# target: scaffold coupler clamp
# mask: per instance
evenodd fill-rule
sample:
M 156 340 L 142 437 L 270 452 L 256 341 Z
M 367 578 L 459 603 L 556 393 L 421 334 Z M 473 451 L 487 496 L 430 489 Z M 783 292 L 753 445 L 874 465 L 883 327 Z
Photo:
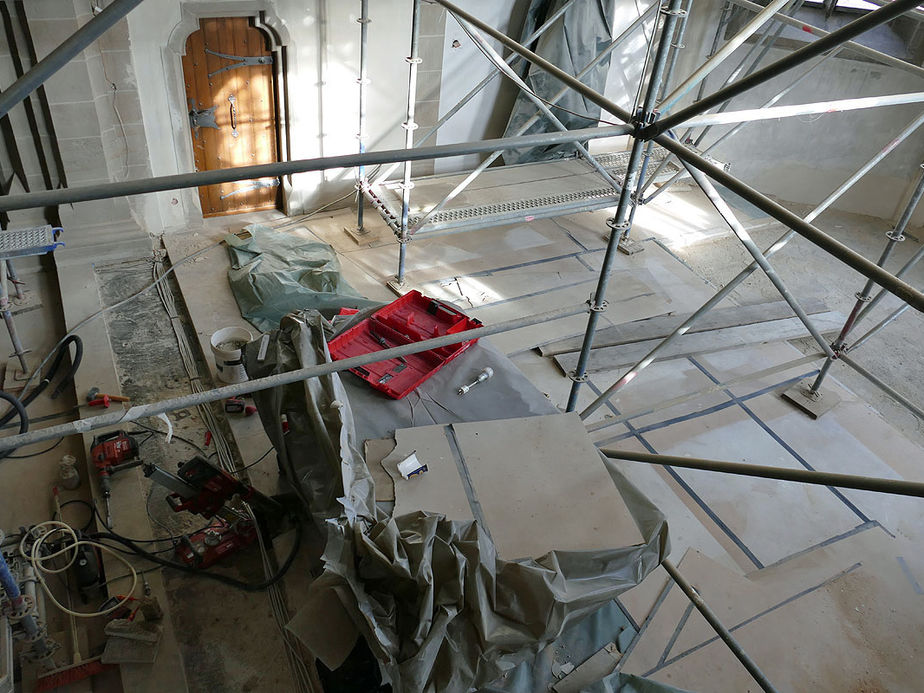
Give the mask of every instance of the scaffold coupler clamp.
M 583 383 L 587 382 L 588 378 L 586 373 L 582 375 L 578 376 L 575 369 L 568 372 L 568 378 L 574 382 Z
M 886 232 L 885 234 L 890 241 L 897 242 L 902 242 L 905 240 L 905 236 L 901 233 L 896 234 L 895 228 L 891 230 Z
M 859 291 L 855 294 L 855 298 L 859 301 L 864 303 L 868 303 L 872 300 L 870 296 Z
M 604 312 L 608 307 L 608 302 L 604 300 L 598 303 L 596 302 L 593 294 L 591 294 L 589 298 L 586 302 L 589 308 L 589 312 Z
M 611 228 L 614 233 L 618 233 L 621 239 L 629 233 L 630 225 L 628 221 L 617 223 L 615 218 L 606 219 L 606 224 Z
M 679 8 L 675 10 L 670 9 L 669 3 L 666 2 L 660 6 L 659 11 L 662 14 L 666 16 L 673 15 L 673 16 L 682 17 L 687 15 L 687 10 Z

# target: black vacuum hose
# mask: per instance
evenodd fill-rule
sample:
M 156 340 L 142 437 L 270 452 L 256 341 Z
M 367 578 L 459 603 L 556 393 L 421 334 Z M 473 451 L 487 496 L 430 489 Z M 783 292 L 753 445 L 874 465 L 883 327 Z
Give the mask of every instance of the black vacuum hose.
M 27 433 L 29 426 L 29 419 L 23 402 L 14 396 L 4 391 L 0 390 L 0 399 L 4 399 L 11 404 L 12 408 L 8 414 L 11 419 L 13 414 L 18 414 L 20 421 L 19 434 Z M 0 453 L 0 460 L 4 459 L 15 451 L 15 449 Z
M 72 379 L 82 360 L 83 349 L 82 340 L 76 335 L 69 335 L 59 347 L 48 371 L 39 383 L 21 400 L 16 400 L 24 407 L 29 406 L 45 389 L 50 384 L 68 351 L 69 343 L 75 343 L 75 355 L 71 366 L 68 372 L 51 394 L 51 398 L 55 399 Z M 5 413 L 0 419 L 0 428 L 8 423 L 18 411 L 14 408 Z

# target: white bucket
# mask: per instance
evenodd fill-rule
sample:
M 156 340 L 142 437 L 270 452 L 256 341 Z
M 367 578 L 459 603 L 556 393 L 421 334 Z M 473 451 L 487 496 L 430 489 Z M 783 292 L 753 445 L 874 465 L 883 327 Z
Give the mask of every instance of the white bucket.
M 242 346 L 253 339 L 251 332 L 245 328 L 237 327 L 226 327 L 216 331 L 210 338 L 210 344 L 217 369 L 218 379 L 225 383 L 237 383 L 247 381 L 248 377 L 242 361 Z

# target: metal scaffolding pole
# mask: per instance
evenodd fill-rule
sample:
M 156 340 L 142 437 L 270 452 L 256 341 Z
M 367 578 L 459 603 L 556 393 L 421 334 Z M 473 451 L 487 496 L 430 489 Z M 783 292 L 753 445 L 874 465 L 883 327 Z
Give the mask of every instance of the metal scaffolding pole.
M 596 398 L 580 415 L 583 420 L 610 399 L 614 394 L 634 380 L 640 372 L 653 363 L 659 353 L 679 337 L 688 332 L 695 322 L 729 295 L 759 267 L 756 262 L 752 262 L 749 266 L 729 281 L 711 298 L 698 309 L 619 379 Z M 867 162 L 810 212 L 805 216 L 804 221 L 809 222 L 816 218 L 851 188 L 870 170 L 924 123 L 924 114 L 921 115 Z M 797 233 L 791 229 L 778 238 L 763 254 L 767 259 L 781 250 Z
M 728 187 L 751 203 L 868 278 L 872 278 L 887 290 L 912 304 L 916 309 L 924 311 L 924 294 L 880 268 L 864 257 L 805 221 L 769 198 L 663 134 L 653 136 L 656 142 L 705 173 L 711 178 Z M 432 0 L 459 16 L 548 72 L 608 112 L 625 122 L 633 120 L 630 114 L 600 93 L 588 87 L 551 63 L 485 23 L 446 0 Z M 897 4 L 908 0 L 896 0 Z M 878 10 L 867 16 L 875 15 Z
M 152 403 L 131 406 L 127 411 L 118 410 L 72 422 L 68 422 L 16 435 L 0 438 L 0 452 L 39 442 L 115 426 L 173 411 L 297 382 L 361 366 L 406 356 L 446 346 L 574 316 L 588 311 L 586 303 L 501 322 L 413 343 L 406 344 L 336 361 L 324 363 L 269 376 Z
M 917 66 L 905 61 L 852 41 L 848 41 L 843 44 L 844 48 L 869 58 L 879 63 L 889 65 L 924 77 L 924 68 Z M 831 32 L 822 29 L 805 23 L 801 20 L 790 17 L 781 13 L 776 16 L 776 19 L 803 32 L 819 38 L 827 37 Z M 755 12 L 761 11 L 763 6 L 748 0 L 727 0 L 733 4 Z
M 303 172 L 354 168 L 361 165 L 368 166 L 397 162 L 427 160 L 472 154 L 487 153 L 500 149 L 507 150 L 605 138 L 629 134 L 634 130 L 631 125 L 594 127 L 562 132 L 542 133 L 520 137 L 511 137 L 408 149 L 404 148 L 298 160 L 223 169 L 219 169 L 157 177 L 0 196 L 0 212 L 21 209 L 27 209 L 171 190 L 177 190 L 221 183 L 290 175 Z
M 359 86 L 358 125 L 359 154 L 365 153 L 367 95 L 369 82 L 368 75 L 368 26 L 371 21 L 368 16 L 369 0 L 361 0 L 361 14 L 357 21 L 360 25 L 360 59 L 359 76 L 357 80 Z M 365 204 L 364 191 L 367 184 L 364 165 L 357 168 L 357 188 L 358 192 L 357 207 L 357 233 L 364 234 L 364 208 Z
M 659 465 L 723 473 L 839 488 L 844 488 L 898 495 L 924 498 L 924 483 L 903 480 L 790 468 L 714 460 L 683 456 L 672 456 L 637 452 L 611 448 L 601 448 L 599 452 L 610 458 Z
M 684 123 L 692 127 L 714 126 L 773 119 L 820 113 L 825 114 L 903 104 L 918 103 L 924 101 L 924 92 L 907 93 L 808 103 L 774 107 L 764 107 L 695 116 Z
M 435 135 L 441 127 L 457 113 L 500 74 L 498 70 L 494 69 L 481 81 L 440 118 L 432 128 L 418 138 L 417 146 L 421 145 Z M 529 45 L 555 24 L 577 0 L 570 0 L 563 5 L 540 26 L 524 40 L 524 44 Z M 387 179 L 397 168 L 399 164 L 392 164 L 376 176 L 372 183 L 372 187 L 378 186 L 381 182 Z M 513 53 L 504 60 L 509 66 L 521 58 L 517 53 Z M 639 18 L 646 17 L 658 4 L 654 3 Z
M 873 374 L 868 371 L 846 355 L 841 353 L 838 360 L 844 363 L 880 389 L 914 414 L 920 419 L 924 421 L 924 410 L 906 397 Z
M 874 11 L 817 40 L 741 80 L 726 86 L 701 100 L 649 126 L 649 136 L 662 133 L 685 122 L 693 116 L 704 112 L 720 104 L 724 101 L 747 91 L 826 51 L 899 16 L 916 5 L 919 0 L 894 0 L 889 5 Z
M 813 71 L 828 59 L 834 56 L 840 49 L 835 49 L 802 73 L 786 87 L 763 104 L 760 108 L 766 108 L 775 104 L 799 84 Z M 684 174 L 684 169 L 681 169 L 650 195 L 640 200 L 640 204 L 647 204 L 668 188 Z M 746 121 L 738 124 L 727 132 L 718 138 L 706 148 L 702 150 L 702 154 L 706 154 L 734 135 L 747 125 Z M 646 182 L 643 191 L 648 189 L 660 171 L 674 156 L 663 158 L 659 166 Z M 700 141 L 703 134 L 707 132 L 707 127 L 696 141 Z
M 708 178 L 698 170 L 687 164 L 685 165 L 694 180 L 751 255 L 761 269 L 825 353 L 830 357 L 834 356 L 834 352 L 797 301 L 743 226 L 737 219 L 730 207 L 725 201 Z
M 751 36 L 755 33 L 779 11 L 791 2 L 791 0 L 773 0 L 732 38 L 728 41 L 704 63 L 698 68 L 682 83 L 671 92 L 659 105 L 659 110 L 664 114 L 689 92 L 695 86 L 701 82 Z
M 126 16 L 129 12 L 140 4 L 143 0 L 114 0 L 111 4 L 90 20 L 0 94 L 0 118 L 6 116 L 12 108 L 21 102 L 33 91 L 108 30 Z
M 684 47 L 683 42 L 693 0 L 688 0 L 676 29 L 675 39 L 671 44 L 671 51 L 667 66 L 655 102 L 659 102 L 663 99 L 672 77 L 680 50 Z M 645 147 L 637 183 L 633 192 L 634 198 L 629 217 L 629 226 L 633 226 L 636 213 L 642 197 L 642 193 L 647 171 L 654 145 L 654 141 L 648 141 Z
M 405 131 L 405 148 L 411 150 L 414 146 L 414 132 L 418 126 L 414 120 L 415 114 L 418 64 L 422 61 L 419 57 L 419 45 L 421 0 L 412 0 L 412 17 L 410 47 L 410 54 L 406 59 L 409 65 L 406 120 L 403 124 Z M 410 201 L 410 194 L 413 184 L 411 177 L 412 162 L 408 160 L 404 165 L 403 181 L 401 185 L 402 193 L 402 204 L 400 224 L 400 230 L 398 235 L 399 251 L 399 261 L 395 282 L 398 287 L 404 285 L 407 244 L 409 240 L 408 233 L 408 224 Z
M 409 230 L 410 235 L 416 234 L 432 216 L 442 209 L 463 191 L 503 154 L 503 149 L 492 153 L 451 190 L 445 197 L 428 210 Z M 576 79 L 582 79 L 617 48 L 642 25 L 648 13 L 645 12 L 615 39 L 576 75 Z M 546 103 L 539 102 L 540 109 L 517 129 L 513 136 L 523 135 L 546 113 L 542 110 Z M 529 89 L 515 73 L 507 74 L 510 69 L 492 60 L 495 70 L 508 76 L 522 90 L 532 98 Z M 547 102 L 554 106 L 569 91 L 568 87 L 563 87 Z M 604 178 L 618 192 L 622 187 L 603 169 Z M 589 159 L 590 163 L 599 173 L 602 168 L 594 159 Z M 567 129 L 559 126 L 559 130 Z M 587 157 L 591 156 L 587 151 Z
M 899 271 L 895 273 L 895 276 L 900 278 L 906 275 L 924 256 L 924 247 L 921 247 L 915 254 Z M 861 322 L 876 306 L 886 294 L 885 290 L 880 290 L 870 301 L 860 313 L 857 317 L 856 323 Z
M 853 351 L 859 348 L 870 338 L 896 319 L 903 313 L 911 307 L 907 304 L 903 304 L 854 342 L 844 347 L 844 351 Z
M 636 138 L 633 142 L 622 190 L 620 194 L 615 215 L 609 224 L 612 229 L 607 245 L 596 289 L 590 304 L 591 309 L 581 350 L 575 370 L 569 376 L 572 381 L 566 412 L 574 411 L 581 385 L 586 379 L 586 371 L 600 313 L 606 308 L 606 295 L 611 271 L 621 239 L 627 235 L 631 225 L 627 223 L 630 201 L 636 185 L 636 178 L 645 142 Z M 681 0 L 670 0 L 669 6 L 661 9 L 665 17 L 653 63 L 652 70 L 644 100 L 635 118 L 636 125 L 649 121 L 654 115 L 653 111 L 662 78 L 666 68 L 675 26 L 681 12 Z M 652 42 L 656 38 L 653 31 Z
M 865 304 L 870 303 L 870 295 L 875 284 L 868 280 L 862 289 L 856 295 L 856 301 L 838 336 L 831 345 L 834 353 L 829 356 L 809 390 L 808 395 L 812 397 L 820 396 L 819 390 L 834 360 L 845 345 L 847 337 L 857 323 L 860 312 Z M 924 193 L 924 171 L 923 169 L 916 186 L 899 220 L 893 229 L 886 233 L 888 240 L 876 264 L 883 268 L 897 244 L 905 240 L 904 232 L 914 212 Z M 924 163 L 919 168 L 924 169 Z
M 766 693 L 776 693 L 776 689 L 763 673 L 757 665 L 743 649 L 737 641 L 695 589 L 681 574 L 669 559 L 664 559 L 661 564 L 675 582 L 687 596 L 693 604 L 750 674 Z

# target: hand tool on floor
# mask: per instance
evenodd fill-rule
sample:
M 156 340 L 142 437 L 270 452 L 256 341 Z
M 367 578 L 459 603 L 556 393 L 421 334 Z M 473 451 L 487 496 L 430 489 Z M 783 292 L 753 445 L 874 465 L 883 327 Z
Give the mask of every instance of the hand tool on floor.
M 95 406 L 94 401 L 106 398 L 114 402 L 127 402 L 131 401 L 130 398 L 124 396 L 101 393 L 99 387 L 92 387 L 88 392 L 86 396 L 86 401 L 91 406 Z
M 285 514 L 281 505 L 225 471 L 213 465 L 205 457 L 195 456 L 181 466 L 175 475 L 149 462 L 142 468 L 146 476 L 172 492 L 166 499 L 173 512 L 187 511 L 212 520 L 208 527 L 185 538 L 176 547 L 176 558 L 188 565 L 205 568 L 227 555 L 251 544 L 257 540 L 257 528 L 247 513 L 232 506 L 242 501 L 248 503 L 260 520 L 261 525 L 272 524 Z
M 243 413 L 246 408 L 246 404 L 243 398 L 237 397 L 226 398 L 224 405 L 224 411 L 227 413 Z
M 463 395 L 476 385 L 485 381 L 492 377 L 495 373 L 491 367 L 485 367 L 478 375 L 474 381 L 466 385 L 461 386 L 458 390 L 458 395 Z
M 106 521 L 107 527 L 112 528 L 111 503 L 112 475 L 116 473 L 142 464 L 139 454 L 138 442 L 126 432 L 120 430 L 98 436 L 93 439 L 91 446 L 91 459 L 97 470 L 99 477 L 100 487 L 103 492 L 106 508 Z

